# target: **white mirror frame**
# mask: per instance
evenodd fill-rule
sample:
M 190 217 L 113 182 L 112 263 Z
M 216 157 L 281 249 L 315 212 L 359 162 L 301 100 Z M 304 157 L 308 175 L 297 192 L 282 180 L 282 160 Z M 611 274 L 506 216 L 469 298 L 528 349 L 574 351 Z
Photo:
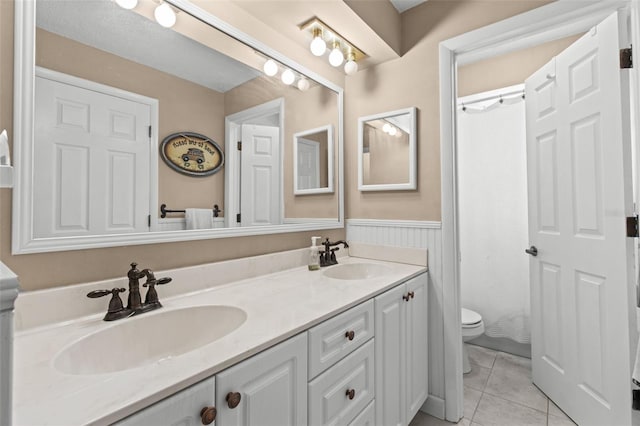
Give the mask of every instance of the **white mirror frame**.
M 334 192 L 333 186 L 334 168 L 333 164 L 334 162 L 334 150 L 333 125 L 328 125 L 293 134 L 293 162 L 294 168 L 293 172 L 294 194 L 299 195 L 313 194 L 332 193 Z M 327 187 L 314 188 L 310 189 L 298 189 L 298 139 L 310 135 L 322 132 L 327 131 L 327 141 L 328 157 L 327 166 L 328 170 L 327 179 Z
M 401 190 L 415 190 L 417 187 L 417 139 L 416 110 L 415 106 L 403 109 L 361 117 L 358 120 L 358 189 L 361 191 L 378 191 Z M 364 124 L 368 121 L 387 118 L 405 114 L 410 114 L 409 139 L 409 180 L 407 183 L 389 184 L 364 184 L 364 169 L 363 165 L 364 143 Z
M 35 0 L 23 0 L 14 3 L 14 124 L 13 153 L 15 168 L 14 184 L 12 196 L 12 255 L 132 245 L 149 244 L 295 232 L 328 229 L 344 228 L 343 96 L 343 88 L 295 62 L 261 42 L 235 28 L 187 0 L 171 0 L 171 3 L 215 28 L 248 45 L 288 67 L 318 82 L 338 94 L 338 127 L 337 136 L 339 193 L 338 200 L 338 219 L 329 221 L 262 226 L 223 228 L 207 230 L 185 230 L 52 238 L 34 238 L 32 189 L 33 185 L 33 172 L 31 158 L 34 133 L 35 40 Z

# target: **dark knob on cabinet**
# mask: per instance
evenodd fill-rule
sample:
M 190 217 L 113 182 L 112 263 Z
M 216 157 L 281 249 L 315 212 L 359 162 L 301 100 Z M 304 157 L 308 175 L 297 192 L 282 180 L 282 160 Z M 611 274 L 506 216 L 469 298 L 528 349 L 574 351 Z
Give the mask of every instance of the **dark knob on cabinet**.
M 226 400 L 230 409 L 232 409 L 236 408 L 239 404 L 241 400 L 241 394 L 238 392 L 229 392 L 226 397 Z
M 347 389 L 346 392 L 346 396 L 351 400 L 353 400 L 355 396 L 355 390 L 353 389 Z
M 408 293 L 407 295 L 403 295 L 402 297 L 404 301 L 408 301 L 410 300 L 410 296 Z
M 408 296 L 412 299 L 413 299 L 415 295 L 413 291 L 410 291 L 408 294 Z
M 345 334 L 345 336 L 348 340 L 352 341 L 353 340 L 355 336 L 355 333 L 352 329 L 351 331 L 347 331 Z
M 217 414 L 217 410 L 216 408 L 211 406 L 211 407 L 203 407 L 200 413 L 201 419 L 203 425 L 208 425 L 212 423 L 216 418 Z

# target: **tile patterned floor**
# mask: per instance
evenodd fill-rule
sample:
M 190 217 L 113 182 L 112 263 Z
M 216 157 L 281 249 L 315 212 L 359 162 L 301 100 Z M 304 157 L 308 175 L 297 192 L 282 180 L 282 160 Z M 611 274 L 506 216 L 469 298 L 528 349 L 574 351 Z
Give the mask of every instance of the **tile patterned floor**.
M 477 346 L 466 344 L 473 370 L 464 376 L 464 418 L 457 424 L 463 426 L 576 426 L 571 420 L 531 382 L 531 363 L 529 359 Z M 453 424 L 419 412 L 409 426 L 450 426 Z

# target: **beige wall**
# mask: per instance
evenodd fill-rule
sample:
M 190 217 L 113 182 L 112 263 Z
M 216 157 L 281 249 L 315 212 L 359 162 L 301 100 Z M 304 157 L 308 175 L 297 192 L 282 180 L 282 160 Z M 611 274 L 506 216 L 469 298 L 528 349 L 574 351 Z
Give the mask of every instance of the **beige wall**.
M 334 139 L 337 140 L 338 118 L 338 97 L 336 93 L 320 85 L 315 85 L 307 91 L 303 92 L 292 86 L 285 86 L 276 79 L 264 76 L 255 79 L 229 91 L 225 95 L 225 112 L 229 115 L 280 97 L 284 98 L 285 109 L 284 160 L 284 196 L 285 218 L 336 218 L 338 214 L 338 175 L 334 172 L 334 186 L 335 190 L 333 194 L 299 195 L 293 195 L 293 135 L 299 132 L 309 130 L 329 124 L 333 126 L 334 132 Z M 334 165 L 338 160 L 334 158 Z
M 364 70 L 346 78 L 345 87 L 345 155 L 346 213 L 348 218 L 365 218 L 409 220 L 440 220 L 441 213 L 439 127 L 439 68 L 438 46 L 441 41 L 543 5 L 549 1 L 529 1 L 430 0 L 402 14 L 403 48 L 404 55 L 400 58 Z M 358 117 L 410 107 L 417 106 L 418 168 L 418 189 L 413 191 L 358 192 L 357 187 L 357 123 Z M 508 66 L 519 67 L 517 63 Z
M 224 152 L 224 94 L 188 81 L 52 33 L 38 29 L 36 35 L 36 64 L 46 68 L 157 99 L 159 106 L 159 120 L 158 145 L 166 137 L 177 132 L 189 131 L 205 135 L 217 142 Z M 203 177 L 193 177 L 182 174 L 172 169 L 163 161 L 159 159 L 158 170 L 159 196 L 156 214 L 160 215 L 160 204 L 166 203 L 169 209 L 200 208 L 212 208 L 216 203 L 224 212 L 224 167 L 214 175 Z
M 536 46 L 528 49 L 521 50 L 481 61 L 458 68 L 458 95 L 461 97 L 523 83 L 527 78 L 580 37 L 580 34 Z
M 63 285 L 125 276 L 131 261 L 137 261 L 140 265 L 154 269 L 165 269 L 193 265 L 298 248 L 308 247 L 310 243 L 310 236 L 317 234 L 316 231 L 263 236 L 228 238 L 188 242 L 130 246 L 88 250 L 13 256 L 11 252 L 11 189 L 0 189 L 0 260 L 18 274 L 22 290 L 33 290 Z M 0 54 L 3 59 L 0 63 L 0 128 L 6 128 L 13 143 L 13 40 L 13 1 L 0 1 Z M 344 230 L 321 231 L 323 236 L 333 239 L 345 238 Z M 178 281 L 170 285 L 181 285 Z

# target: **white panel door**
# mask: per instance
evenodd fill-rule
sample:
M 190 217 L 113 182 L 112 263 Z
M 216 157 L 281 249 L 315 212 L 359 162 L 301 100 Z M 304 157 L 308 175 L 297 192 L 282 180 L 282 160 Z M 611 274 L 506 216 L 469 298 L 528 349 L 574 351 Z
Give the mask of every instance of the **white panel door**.
M 39 171 L 34 176 L 34 237 L 38 238 L 148 231 L 149 197 L 150 142 L 149 129 L 151 118 L 151 106 L 89 88 L 37 76 L 35 106 L 36 121 L 34 151 L 34 169 Z
M 273 225 L 282 223 L 280 189 L 280 163 L 280 140 L 278 127 L 243 124 L 242 129 L 241 176 L 241 204 L 240 209 L 242 226 Z
M 632 213 L 632 191 L 628 131 L 628 96 L 621 96 L 627 89 L 628 71 L 619 69 L 619 18 L 615 13 L 526 80 L 528 177 L 529 191 L 529 242 L 538 249 L 538 257 L 531 257 L 532 343 L 533 382 L 579 425 L 631 425 L 630 370 L 630 331 L 633 323 L 633 241 L 625 236 L 625 216 Z
M 314 189 L 320 187 L 320 144 L 321 143 L 301 138 L 296 141 L 297 155 L 297 185 L 295 189 L 299 190 L 304 189 Z

